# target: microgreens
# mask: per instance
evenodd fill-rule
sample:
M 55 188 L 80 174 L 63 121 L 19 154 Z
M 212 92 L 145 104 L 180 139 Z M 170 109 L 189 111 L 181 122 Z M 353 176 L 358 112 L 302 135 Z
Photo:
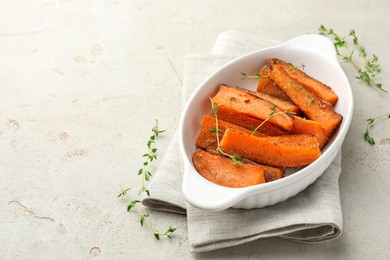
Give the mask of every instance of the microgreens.
M 228 157 L 232 160 L 233 164 L 241 166 L 245 164 L 240 160 L 241 158 L 239 155 L 235 154 L 232 155 L 227 153 L 223 151 L 223 147 L 220 145 L 219 134 L 219 133 L 223 134 L 224 132 L 219 129 L 218 126 L 218 106 L 215 104 L 214 103 L 212 99 L 210 98 L 212 108 L 213 112 L 213 116 L 215 119 L 215 123 L 216 125 L 214 129 L 210 130 L 210 132 L 216 133 L 217 145 L 217 150 L 222 154 Z
M 390 118 L 390 113 L 375 118 L 371 118 L 367 119 L 367 123 L 365 131 L 363 135 L 365 141 L 372 145 L 375 145 L 375 141 L 373 137 L 369 135 L 369 128 L 374 125 L 377 121 L 387 118 Z

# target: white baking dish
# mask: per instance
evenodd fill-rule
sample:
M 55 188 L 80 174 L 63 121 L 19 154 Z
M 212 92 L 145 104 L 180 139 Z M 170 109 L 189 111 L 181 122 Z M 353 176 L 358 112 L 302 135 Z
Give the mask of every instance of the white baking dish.
M 351 122 L 353 111 L 353 98 L 351 88 L 346 76 L 338 62 L 336 53 L 332 42 L 324 36 L 316 35 L 303 35 L 276 46 L 253 52 L 236 59 L 225 65 L 208 77 L 196 90 L 187 103 L 182 115 L 179 128 L 179 144 L 182 161 L 184 168 L 184 173 L 182 190 L 187 201 L 192 205 L 202 209 L 217 211 L 231 207 L 236 208 L 259 208 L 283 201 L 303 190 L 320 176 L 331 163 L 340 149 Z M 200 127 L 202 115 L 210 113 L 211 107 L 209 98 L 215 95 L 221 83 L 233 86 L 238 86 L 252 90 L 256 90 L 257 80 L 253 79 L 242 80 L 240 72 L 255 75 L 269 58 L 277 58 L 297 65 L 304 64 L 306 73 L 332 87 L 340 99 L 334 109 L 343 116 L 342 124 L 323 149 L 322 154 L 315 162 L 301 169 L 289 169 L 285 177 L 276 181 L 243 188 L 229 188 L 220 186 L 209 181 L 202 177 L 193 166 L 191 158 L 195 148 L 195 143 Z

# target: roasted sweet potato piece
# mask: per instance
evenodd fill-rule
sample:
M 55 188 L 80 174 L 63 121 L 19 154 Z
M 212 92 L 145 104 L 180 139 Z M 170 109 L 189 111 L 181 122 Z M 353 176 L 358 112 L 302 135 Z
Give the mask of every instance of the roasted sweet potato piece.
M 196 146 L 205 149 L 217 149 L 216 126 L 216 120 L 212 117 L 204 114 L 203 118 L 200 131 L 196 141 Z M 218 134 L 221 141 L 224 132 L 229 128 L 235 129 L 242 132 L 251 133 L 251 131 L 245 128 L 236 125 L 231 123 L 226 122 L 222 120 L 218 120 Z M 266 134 L 260 133 L 256 133 L 256 135 L 264 135 Z
M 268 101 L 261 99 L 247 93 L 238 90 L 234 88 L 229 87 L 222 85 L 219 90 L 217 94 L 212 98 L 213 102 L 218 106 L 222 106 L 221 105 L 252 117 L 263 120 L 267 119 L 271 113 L 277 113 L 283 111 L 277 107 L 273 104 Z M 289 116 L 285 114 L 278 114 L 267 121 L 285 130 L 290 131 L 293 126 L 293 119 Z
M 280 87 L 301 110 L 308 118 L 317 122 L 320 124 L 326 136 L 329 137 L 340 124 L 342 120 L 342 116 L 334 111 L 332 106 L 318 97 L 312 92 L 304 87 L 299 83 L 291 78 L 284 69 L 280 66 L 275 66 L 269 74 L 271 79 Z
M 285 111 L 287 110 L 296 114 L 300 114 L 300 109 L 291 102 L 280 98 L 269 95 L 264 93 L 251 91 L 246 89 L 240 88 L 237 87 L 236 89 L 252 95 L 261 99 L 268 101 L 273 104 L 280 108 L 281 110 Z
M 264 174 L 266 182 L 269 182 L 277 180 L 283 178 L 284 176 L 285 171 L 280 168 L 278 168 L 267 166 L 263 166 L 264 170 Z
M 261 120 L 236 111 L 230 108 L 220 105 L 218 108 L 218 119 L 243 127 L 252 131 L 256 129 L 264 120 Z M 275 136 L 288 134 L 288 132 L 284 131 L 270 123 L 266 121 L 262 126 L 257 132 L 260 132 L 269 135 Z M 213 112 L 210 113 L 213 114 Z
M 300 167 L 308 165 L 317 159 L 322 154 L 319 148 L 319 144 L 316 137 L 309 135 L 289 135 L 279 136 L 259 137 L 241 132 L 231 129 L 227 129 L 220 143 L 223 148 L 223 151 L 229 154 L 236 154 L 244 158 L 247 158 L 256 162 L 273 166 L 286 167 Z
M 268 182 L 277 180 L 283 178 L 285 174 L 285 169 L 283 168 L 277 167 L 273 167 L 257 163 L 256 163 L 252 161 L 244 158 L 240 158 L 243 163 L 247 163 L 256 165 L 264 169 L 264 171 L 265 181 Z
M 207 152 L 197 148 L 192 157 L 193 163 L 196 169 L 203 177 L 212 182 L 219 185 L 227 187 L 238 188 L 250 186 L 258 184 L 265 182 L 264 169 L 255 165 L 250 164 L 238 165 L 234 165 L 230 159 L 226 157 L 219 155 L 215 155 Z
M 268 63 L 272 66 L 281 66 L 287 73 L 290 77 L 315 94 L 320 98 L 328 102 L 333 106 L 337 103 L 338 99 L 337 95 L 330 87 L 315 79 L 306 74 L 306 73 L 295 67 L 291 63 L 287 63 L 281 60 L 273 58 L 268 60 Z
M 291 101 L 289 97 L 269 78 L 268 73 L 269 68 L 268 66 L 264 66 L 260 71 L 260 75 L 265 76 L 263 77 L 258 79 L 257 91 L 261 93 L 263 93 L 282 99 L 287 101 Z
M 264 169 L 264 174 L 266 183 L 267 182 L 274 181 L 284 177 L 285 173 L 285 168 L 278 167 L 274 167 L 266 165 L 260 164 L 245 158 L 240 158 L 241 162 L 245 164 L 251 164 L 255 165 Z M 221 155 L 221 154 L 218 150 L 212 149 L 206 149 L 205 151 L 215 155 Z
M 306 119 L 296 116 L 294 116 L 294 126 L 291 132 L 295 134 L 307 134 L 315 136 L 318 140 L 320 149 L 322 149 L 325 144 L 327 143 L 328 139 L 328 138 L 324 133 L 319 123 L 315 121 Z

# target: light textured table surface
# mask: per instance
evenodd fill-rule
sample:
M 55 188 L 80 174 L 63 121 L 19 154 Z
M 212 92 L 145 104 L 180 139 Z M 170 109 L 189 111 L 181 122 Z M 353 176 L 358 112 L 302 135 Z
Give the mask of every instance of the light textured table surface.
M 235 247 L 202 254 L 194 254 L 189 251 L 186 218 L 177 215 L 150 211 L 150 221 L 162 229 L 170 225 L 178 227 L 173 239 L 157 241 L 147 229 L 139 225 L 137 215 L 125 211 L 126 203 L 116 198 L 120 185 L 138 187 L 140 180 L 137 175 L 155 117 L 167 132 L 158 142 L 159 158 L 163 156 L 177 128 L 180 115 L 183 66 L 185 55 L 210 52 L 219 33 L 232 29 L 276 40 L 286 40 L 305 33 L 316 33 L 319 25 L 324 24 L 345 35 L 353 27 L 367 51 L 378 55 L 383 69 L 381 80 L 385 88 L 390 89 L 390 37 L 388 17 L 390 13 L 390 1 L 209 1 L 131 1 L 20 0 L 0 2 L 0 259 L 7 259 L 214 259 L 224 258 L 239 259 L 315 258 L 328 259 L 390 259 L 390 243 L 390 120 L 381 122 L 371 130 L 378 143 L 372 147 L 361 138 L 368 118 L 390 113 L 390 95 L 371 89 L 355 79 L 355 73 L 350 65 L 342 63 L 353 88 L 355 105 L 353 121 L 343 147 L 343 170 L 340 181 L 340 188 L 344 219 L 344 227 L 342 237 L 329 243 L 307 245 L 276 239 L 266 239 Z

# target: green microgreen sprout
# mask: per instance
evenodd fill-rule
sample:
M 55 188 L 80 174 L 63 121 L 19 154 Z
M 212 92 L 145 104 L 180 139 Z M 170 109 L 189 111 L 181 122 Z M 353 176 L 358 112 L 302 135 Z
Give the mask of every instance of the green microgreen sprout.
M 213 116 L 215 119 L 215 123 L 216 125 L 214 129 L 210 130 L 210 132 L 216 133 L 217 145 L 217 150 L 222 154 L 230 158 L 231 159 L 233 164 L 241 166 L 245 164 L 241 161 L 241 157 L 239 155 L 235 154 L 232 155 L 227 153 L 223 151 L 223 147 L 220 145 L 219 134 L 219 133 L 223 134 L 224 132 L 219 129 L 218 124 L 218 106 L 215 104 L 214 103 L 212 99 L 210 98 L 212 108 L 213 112 Z
M 371 135 L 370 137 L 369 128 L 372 127 L 377 121 L 382 120 L 388 118 L 390 118 L 390 112 L 389 114 L 385 114 L 381 116 L 375 118 L 371 118 L 367 119 L 367 123 L 365 131 L 363 135 L 365 141 L 366 141 L 371 145 L 375 145 L 375 141 L 373 137 Z

